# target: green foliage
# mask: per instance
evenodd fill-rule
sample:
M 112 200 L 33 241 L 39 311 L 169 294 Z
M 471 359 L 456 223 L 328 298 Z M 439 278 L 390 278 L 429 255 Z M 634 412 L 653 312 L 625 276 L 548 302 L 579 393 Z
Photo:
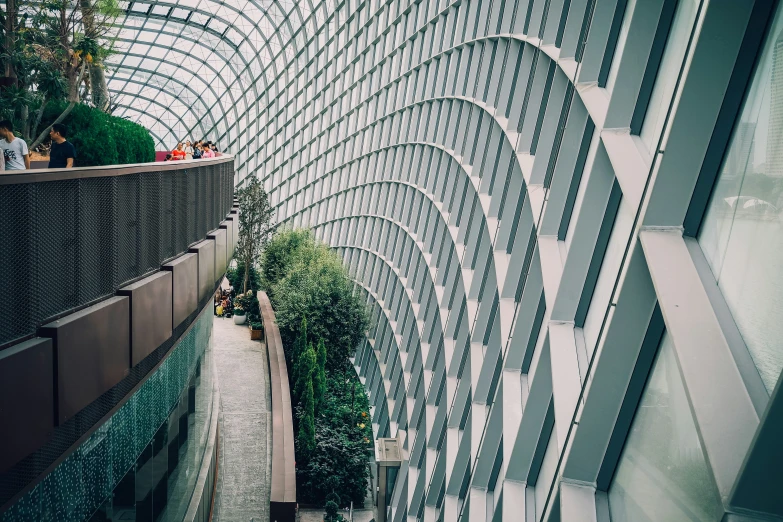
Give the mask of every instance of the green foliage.
M 319 340 L 316 352 L 316 362 L 313 380 L 313 387 L 316 401 L 315 408 L 320 411 L 326 394 L 326 372 L 325 368 L 327 356 L 326 348 L 322 338 Z
M 262 330 L 263 326 L 263 325 L 261 322 L 257 321 L 252 321 L 250 324 L 250 328 L 253 330 Z
M 323 339 L 328 347 L 326 368 L 332 371 L 343 371 L 359 342 L 363 339 L 368 323 L 366 309 L 338 256 L 322 243 L 317 243 L 307 231 L 289 231 L 277 235 L 269 243 L 266 249 L 261 270 L 263 282 L 282 276 L 273 287 L 271 297 L 284 346 L 292 348 L 299 333 L 298 328 L 302 317 L 307 317 L 310 325 L 307 338 L 314 340 Z M 277 268 L 271 269 L 269 263 L 277 263 Z M 269 250 L 275 251 L 274 255 L 268 255 Z
M 363 507 L 366 494 L 369 476 L 368 460 L 371 453 L 372 435 L 368 412 L 369 408 L 368 400 L 356 375 L 352 372 L 350 380 L 356 384 L 356 392 L 353 413 L 351 407 L 351 394 L 342 397 L 333 392 L 341 387 L 342 381 L 329 378 L 327 386 L 329 391 L 325 397 L 323 413 L 316 418 L 315 444 L 316 450 L 306 458 L 297 455 L 297 496 L 300 503 L 323 505 L 327 501 L 334 498 L 330 493 L 338 493 L 343 502 L 336 501 L 339 507 L 353 501 L 355 507 Z
M 248 319 L 251 323 L 260 321 L 260 314 L 259 303 L 257 299 L 257 294 L 254 292 L 249 290 L 246 294 L 239 294 L 235 297 L 234 302 L 235 308 L 238 307 L 242 309 L 245 315 L 247 315 Z
M 348 360 L 363 337 L 369 321 L 365 307 L 339 257 L 325 245 L 318 243 L 308 230 L 287 230 L 276 234 L 265 247 L 260 268 L 262 284 L 270 295 L 292 375 L 290 381 L 294 383 L 293 401 L 297 406 L 298 433 L 296 450 L 298 501 L 322 506 L 331 499 L 330 508 L 341 505 L 340 498 L 359 506 L 363 506 L 369 475 L 368 460 L 371 452 L 373 435 L 369 415 L 369 402 L 363 387 Z M 318 414 L 314 419 L 313 451 L 308 451 L 304 441 L 310 429 L 309 406 L 311 389 Z
M 328 500 L 325 506 L 325 513 L 324 522 L 341 522 L 345 520 L 343 516 L 338 513 L 339 506 L 334 500 Z
M 74 164 L 79 167 L 152 162 L 155 158 L 154 142 L 148 130 L 142 126 L 124 119 L 109 115 L 95 108 L 82 104 L 77 104 L 62 123 L 68 128 L 68 140 L 76 146 L 77 154 Z M 48 127 L 66 107 L 66 102 L 56 102 L 48 104 L 42 118 L 42 128 Z
M 230 284 L 234 288 L 236 292 L 241 292 L 243 288 L 243 280 L 245 271 L 244 264 L 241 260 L 236 260 L 236 268 L 229 268 L 226 273 L 226 276 Z M 254 293 L 262 289 L 259 272 L 256 267 L 251 264 L 249 274 L 249 289 L 253 291 Z
M 298 433 L 296 443 L 296 447 L 300 454 L 306 457 L 312 453 L 316 446 L 315 433 L 313 376 L 315 365 L 315 354 L 311 343 L 298 359 L 298 378 L 296 384 L 296 388 L 300 397 L 298 410 L 299 414 L 298 425 Z
M 270 240 L 263 251 L 261 263 L 261 282 L 272 300 L 275 286 L 285 276 L 296 262 L 307 262 L 306 256 L 315 249 L 315 241 L 309 230 L 303 229 L 285 230 L 278 233 Z
M 307 320 L 303 316 L 301 323 L 299 336 L 295 340 L 293 345 L 292 362 L 293 369 L 291 379 L 294 384 L 294 389 L 293 400 L 294 404 L 298 404 L 302 393 L 300 386 L 305 382 L 300 379 L 305 363 L 303 356 L 308 347 L 307 334 Z
M 239 287 L 244 293 L 249 288 L 250 270 L 255 264 L 263 248 L 274 229 L 272 218 L 274 211 L 269 203 L 268 196 L 261 183 L 256 176 L 251 176 L 250 181 L 242 188 L 237 191 L 237 195 L 239 202 L 239 235 L 235 253 L 236 258 L 241 261 L 245 270 L 242 276 L 243 284 Z

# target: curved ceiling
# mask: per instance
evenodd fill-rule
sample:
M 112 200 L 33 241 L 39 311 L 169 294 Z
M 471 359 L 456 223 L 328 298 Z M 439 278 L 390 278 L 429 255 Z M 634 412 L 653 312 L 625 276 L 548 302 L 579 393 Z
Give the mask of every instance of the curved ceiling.
M 221 149 L 239 152 L 240 134 L 251 131 L 251 119 L 273 98 L 262 96 L 266 91 L 276 91 L 273 85 L 297 59 L 307 60 L 307 43 L 334 11 L 334 0 L 306 0 L 302 1 L 272 0 L 227 1 L 209 0 L 174 0 L 165 2 L 120 1 L 124 14 L 117 20 L 118 32 L 114 55 L 107 60 L 107 79 L 115 115 L 136 121 L 150 129 L 160 149 L 169 149 L 181 140 L 206 138 L 218 142 Z

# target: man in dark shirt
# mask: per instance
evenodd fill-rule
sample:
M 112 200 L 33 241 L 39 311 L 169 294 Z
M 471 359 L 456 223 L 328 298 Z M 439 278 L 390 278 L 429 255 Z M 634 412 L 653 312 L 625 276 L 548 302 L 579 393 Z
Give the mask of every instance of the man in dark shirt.
M 49 134 L 52 140 L 49 163 L 48 168 L 72 168 L 74 165 L 74 160 L 76 156 L 76 150 L 72 143 L 66 141 L 67 133 L 67 127 L 62 124 L 53 124 Z

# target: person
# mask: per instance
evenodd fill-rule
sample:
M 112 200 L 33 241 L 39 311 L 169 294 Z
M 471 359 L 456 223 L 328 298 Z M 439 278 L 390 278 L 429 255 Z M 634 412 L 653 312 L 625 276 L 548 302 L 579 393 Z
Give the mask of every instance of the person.
M 202 149 L 200 144 L 196 142 L 193 153 L 193 159 L 201 159 L 202 155 Z
M 215 157 L 215 153 L 210 148 L 208 143 L 204 146 L 202 154 L 202 158 L 213 158 Z
M 55 124 L 51 127 L 49 135 L 52 141 L 48 168 L 73 168 L 76 155 L 76 150 L 73 144 L 67 140 L 67 127 L 62 124 Z
M 185 157 L 185 159 L 189 159 L 187 160 L 193 159 L 193 155 L 194 151 L 191 141 L 187 141 L 184 147 Z
M 4 154 L 2 153 L 0 153 L 0 172 L 4 171 L 5 169 L 5 165 Z
M 183 148 L 182 142 L 178 143 L 175 149 L 171 152 L 173 161 L 174 160 L 184 160 L 185 158 L 185 152 Z
M 173 154 L 170 153 L 166 154 L 164 161 L 169 162 L 167 161 L 172 161 L 172 155 Z
M 16 138 L 13 132 L 13 125 L 11 121 L 7 120 L 2 120 L 0 125 L 0 149 L 2 149 L 4 160 L 5 170 L 21 170 L 30 169 L 30 157 L 28 148 L 26 142 L 20 138 Z

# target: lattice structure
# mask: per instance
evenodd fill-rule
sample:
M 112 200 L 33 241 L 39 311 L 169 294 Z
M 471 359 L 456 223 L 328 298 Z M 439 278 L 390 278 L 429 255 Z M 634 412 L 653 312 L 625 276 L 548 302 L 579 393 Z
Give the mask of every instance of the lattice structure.
M 774 1 L 721 2 L 693 0 L 493 0 L 429 1 L 392 0 L 330 3 L 287 9 L 271 2 L 293 26 L 242 28 L 247 19 L 264 20 L 256 2 L 199 4 L 222 13 L 198 22 L 181 4 L 128 5 L 127 68 L 120 67 L 110 83 L 130 115 L 143 111 L 142 122 L 170 113 L 154 130 L 167 145 L 181 134 L 204 133 L 238 156 L 238 184 L 251 174 L 263 178 L 280 223 L 310 227 L 341 254 L 373 314 L 366 342 L 357 348 L 355 364 L 370 394 L 376 437 L 400 437 L 403 460 L 390 503 L 389 520 L 609 520 L 719 520 L 727 513 L 783 513 L 773 494 L 752 484 L 780 484 L 770 459 L 781 434 L 772 419 L 783 403 L 774 386 L 781 366 L 763 367 L 773 378 L 762 381 L 752 345 L 702 251 L 702 223 L 761 50 Z M 225 57 L 222 72 L 190 62 L 178 70 L 185 49 Z M 208 95 L 206 107 L 173 102 L 192 85 Z M 272 43 L 256 53 L 252 34 Z M 742 144 L 739 151 L 763 150 Z

